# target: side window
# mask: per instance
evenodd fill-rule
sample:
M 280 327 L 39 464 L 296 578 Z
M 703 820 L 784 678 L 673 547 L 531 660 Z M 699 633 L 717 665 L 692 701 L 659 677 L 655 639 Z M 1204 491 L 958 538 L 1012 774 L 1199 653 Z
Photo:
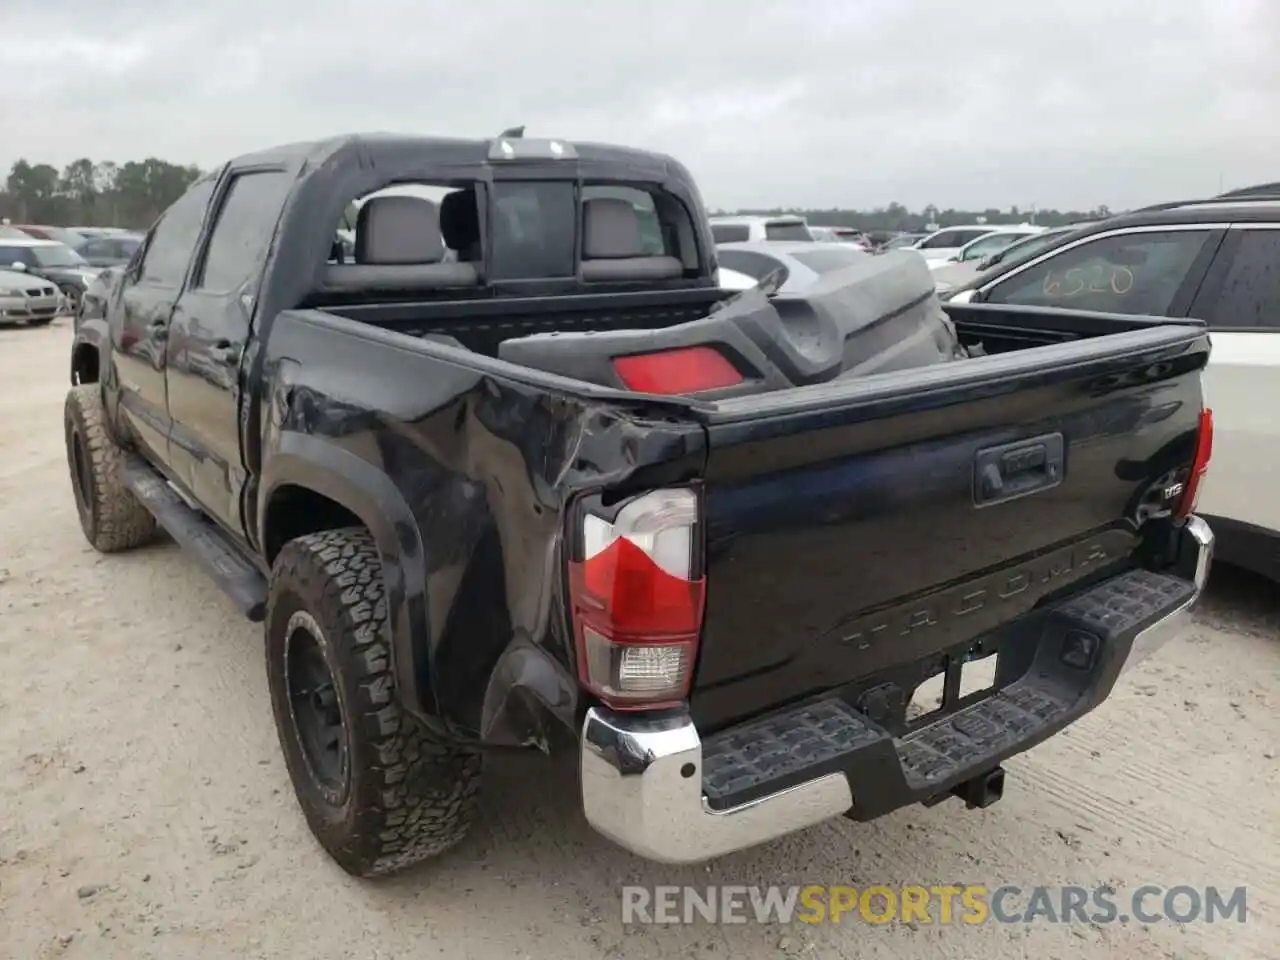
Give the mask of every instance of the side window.
M 1142 232 L 1108 236 L 1065 249 L 991 287 L 984 298 L 986 302 L 1033 306 L 1048 306 L 1127 314 L 1165 315 L 1208 237 L 1210 231 Z
M 1252 230 L 1243 234 L 1220 290 L 1208 310 L 1208 322 L 1215 327 L 1254 327 L 1274 329 L 1280 328 L 1280 230 Z
M 21 247 L 2 247 L 0 251 L 0 269 L 6 268 L 16 263 L 21 263 L 28 267 L 36 266 L 34 259 L 30 252 L 29 248 Z
M 84 257 L 110 256 L 113 252 L 110 248 L 111 241 L 99 239 L 91 239 L 80 247 L 77 251 Z
M 228 293 L 239 288 L 257 272 L 271 240 L 281 206 L 292 185 L 292 178 L 284 172 L 268 171 L 241 174 L 235 177 L 219 209 L 199 276 L 193 284 L 195 288 L 217 293 Z
M 216 183 L 212 177 L 195 184 L 165 212 L 153 229 L 141 267 L 140 279 L 145 282 L 176 286 L 181 285 L 203 224 L 205 211 Z

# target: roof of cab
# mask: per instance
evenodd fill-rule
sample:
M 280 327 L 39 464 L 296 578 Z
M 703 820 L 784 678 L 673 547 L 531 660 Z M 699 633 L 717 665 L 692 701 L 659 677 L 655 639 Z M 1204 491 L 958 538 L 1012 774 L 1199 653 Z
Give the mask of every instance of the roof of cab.
M 668 174 L 679 172 L 687 177 L 683 166 L 668 155 L 634 148 L 600 143 L 571 141 L 563 138 L 508 138 L 470 139 L 414 135 L 386 132 L 365 132 L 345 134 L 321 140 L 295 142 L 271 147 L 236 157 L 229 162 L 234 167 L 265 165 L 302 165 L 313 167 L 349 162 L 355 164 L 378 164 L 381 160 L 397 167 L 414 156 L 437 162 L 480 165 L 491 163 L 491 152 L 495 143 L 503 139 L 515 143 L 521 140 L 540 143 L 557 142 L 571 147 L 579 161 L 634 167 L 656 168 Z

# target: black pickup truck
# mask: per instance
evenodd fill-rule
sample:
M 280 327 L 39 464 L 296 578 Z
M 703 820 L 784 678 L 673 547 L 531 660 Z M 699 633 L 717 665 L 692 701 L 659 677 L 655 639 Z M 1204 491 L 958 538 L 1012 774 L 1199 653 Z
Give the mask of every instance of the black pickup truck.
M 1192 511 L 1213 435 L 1199 380 L 1210 350 L 1203 326 L 1148 318 L 973 305 L 924 304 L 950 325 L 963 350 L 932 363 L 834 376 L 815 367 L 821 332 L 785 350 L 686 342 L 701 322 L 745 330 L 776 303 L 809 324 L 813 297 L 719 289 L 712 236 L 696 186 L 676 160 L 630 149 L 550 140 L 456 140 L 369 135 L 277 148 L 231 161 L 198 182 L 160 218 L 107 296 L 104 317 L 85 317 L 74 339 L 64 427 L 81 527 L 100 552 L 136 548 L 162 527 L 202 565 L 249 618 L 264 621 L 267 682 L 287 767 L 308 822 L 326 851 L 354 875 L 382 875 L 447 849 L 467 830 L 487 752 L 512 748 L 577 751 L 584 814 L 595 829 L 634 852 L 663 862 L 701 861 L 844 814 L 865 821 L 901 806 L 958 796 L 978 808 L 1001 796 L 1004 760 L 1064 728 L 1107 697 L 1122 669 L 1175 633 L 1206 582 L 1214 538 Z M 332 238 L 350 203 L 358 202 L 353 263 Z M 913 713 L 913 695 L 941 677 L 940 706 Z M 868 259 L 865 271 L 905 270 L 909 252 Z M 965 677 L 985 663 L 987 684 L 968 691 Z

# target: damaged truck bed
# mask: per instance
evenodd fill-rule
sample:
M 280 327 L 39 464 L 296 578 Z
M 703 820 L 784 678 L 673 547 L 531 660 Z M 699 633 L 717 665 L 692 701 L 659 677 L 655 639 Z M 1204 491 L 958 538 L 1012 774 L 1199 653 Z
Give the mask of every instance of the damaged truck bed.
M 1000 797 L 1002 761 L 1061 730 L 1107 697 L 1122 669 L 1176 633 L 1208 576 L 1213 534 L 1192 512 L 1213 436 L 1199 381 L 1210 347 L 1202 326 L 1147 318 L 939 303 L 909 254 L 870 259 L 798 295 L 720 291 L 706 213 L 687 170 L 668 157 L 615 147 L 532 140 L 461 141 L 376 135 L 279 148 L 232 161 L 193 186 L 155 225 L 98 319 L 76 333 L 66 420 L 69 469 L 86 538 L 105 553 L 137 546 L 162 525 L 264 629 L 268 680 L 280 739 L 300 805 L 318 841 L 346 870 L 365 877 L 394 871 L 452 846 L 469 826 L 486 749 L 568 745 L 578 754 L 583 812 L 597 830 L 640 855 L 667 861 L 705 860 L 841 814 L 869 820 L 901 805 L 958 795 L 976 807 Z M 360 200 L 353 264 L 331 240 L 351 201 Z M 921 717 L 907 710 L 915 691 L 941 676 L 941 705 Z M 972 691 L 961 681 L 981 660 L 992 682 Z M 177 282 L 157 277 L 152 261 L 187 264 Z M 432 186 L 435 196 L 378 191 L 411 182 Z

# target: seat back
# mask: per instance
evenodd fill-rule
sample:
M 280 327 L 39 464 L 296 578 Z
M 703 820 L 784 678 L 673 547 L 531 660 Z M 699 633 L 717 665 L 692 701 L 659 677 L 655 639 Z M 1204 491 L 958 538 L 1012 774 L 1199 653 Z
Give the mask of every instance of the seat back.
M 630 202 L 622 198 L 600 197 L 585 201 L 583 205 L 583 260 L 581 268 L 582 278 L 587 281 L 647 280 L 677 278 L 683 274 L 683 265 L 678 258 L 667 256 L 648 256 L 644 254 L 643 240 L 638 215 Z
M 334 290 L 358 290 L 372 288 L 408 289 L 439 289 L 477 285 L 480 276 L 473 263 L 443 263 L 445 251 L 436 204 L 422 197 L 389 195 L 371 198 L 362 205 L 357 216 L 355 235 L 355 264 L 329 264 L 325 276 L 325 287 Z

